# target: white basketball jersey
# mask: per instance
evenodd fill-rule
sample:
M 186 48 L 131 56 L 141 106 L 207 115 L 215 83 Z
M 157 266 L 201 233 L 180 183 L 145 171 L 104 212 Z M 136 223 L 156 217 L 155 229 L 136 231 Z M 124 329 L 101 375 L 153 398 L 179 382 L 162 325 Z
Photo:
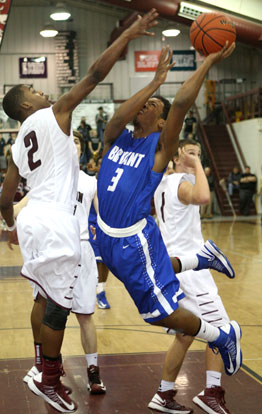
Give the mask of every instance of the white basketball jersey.
M 77 202 L 77 206 L 75 215 L 76 215 L 79 221 L 80 227 L 80 236 L 81 240 L 89 240 L 88 222 L 88 218 L 91 205 L 95 194 L 97 189 L 97 181 L 95 177 L 88 175 L 81 170 L 79 173 L 78 187 Z
M 30 189 L 28 196 L 29 200 L 37 202 L 43 202 L 59 206 L 60 205 L 74 209 L 73 208 L 76 203 L 77 184 L 79 172 L 79 166 L 76 149 L 71 132 L 70 138 L 62 131 L 58 124 L 54 115 L 52 107 L 39 110 L 30 116 L 23 122 L 14 145 L 12 147 L 12 154 L 14 162 L 19 170 L 19 174 L 27 180 L 27 184 Z
M 191 205 L 185 205 L 180 202 L 178 198 L 178 188 L 182 181 L 188 181 L 194 184 L 195 182 L 195 176 L 190 174 L 180 173 L 175 173 L 173 174 L 164 176 L 156 190 L 154 196 L 155 207 L 161 233 L 169 254 L 172 257 L 193 252 L 199 249 L 200 245 L 204 242 L 201 231 L 201 226 L 199 210 L 199 206 L 190 204 Z

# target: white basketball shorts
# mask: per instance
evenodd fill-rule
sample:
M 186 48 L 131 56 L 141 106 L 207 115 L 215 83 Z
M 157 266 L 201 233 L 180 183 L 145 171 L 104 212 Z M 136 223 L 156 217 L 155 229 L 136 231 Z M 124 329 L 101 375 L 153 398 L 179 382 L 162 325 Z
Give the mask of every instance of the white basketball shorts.
M 80 270 L 77 281 L 75 285 L 73 293 L 72 312 L 79 314 L 90 314 L 94 313 L 95 308 L 96 304 L 96 288 L 98 281 L 98 274 L 96 261 L 95 257 L 94 252 L 89 241 L 81 241 L 81 265 Z
M 49 297 L 57 304 L 67 309 L 72 309 L 73 290 L 79 273 L 80 253 L 80 233 L 78 219 L 66 210 L 49 207 L 47 203 L 44 207 L 43 205 L 29 204 L 19 214 L 17 220 L 17 228 L 19 243 L 24 262 L 21 272 L 22 276 L 37 284 L 47 297 Z
M 179 303 L 179 306 L 190 311 L 200 318 L 213 325 L 219 327 L 229 322 L 229 318 L 219 295 L 217 287 L 213 278 L 209 270 L 196 271 L 190 270 L 188 271 L 177 274 L 177 276 L 180 281 L 180 287 L 186 295 Z

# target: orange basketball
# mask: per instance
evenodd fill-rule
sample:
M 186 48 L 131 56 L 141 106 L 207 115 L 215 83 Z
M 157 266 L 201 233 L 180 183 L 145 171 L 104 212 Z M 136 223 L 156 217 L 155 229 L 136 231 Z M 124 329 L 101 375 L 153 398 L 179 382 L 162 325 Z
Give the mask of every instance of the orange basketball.
M 202 55 L 206 56 L 212 53 L 220 51 L 224 46 L 227 40 L 230 46 L 236 39 L 236 32 L 234 23 L 226 16 L 224 14 L 216 13 L 205 13 L 198 16 L 196 20 L 192 24 L 190 30 L 190 39 L 192 44 L 197 51 Z

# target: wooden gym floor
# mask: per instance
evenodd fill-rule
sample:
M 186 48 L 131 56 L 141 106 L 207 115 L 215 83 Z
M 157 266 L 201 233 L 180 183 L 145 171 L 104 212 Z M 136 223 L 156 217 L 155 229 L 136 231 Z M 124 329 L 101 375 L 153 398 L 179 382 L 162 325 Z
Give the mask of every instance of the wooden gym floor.
M 67 374 L 63 382 L 73 387 L 72 398 L 76 400 L 79 406 L 77 413 L 94 414 L 150 414 L 147 405 L 157 389 L 160 380 L 164 354 L 173 338 L 163 332 L 162 328 L 153 327 L 144 323 L 124 288 L 111 274 L 107 284 L 107 296 L 111 306 L 110 310 L 97 309 L 94 318 L 97 327 L 99 362 L 102 378 L 107 387 L 107 394 L 103 396 L 90 396 L 86 389 L 86 366 L 80 342 L 79 328 L 75 316 L 69 316 L 62 352 L 65 360 L 64 364 Z M 262 281 L 262 235 L 260 218 L 248 217 L 242 220 L 238 217 L 237 221 L 222 220 L 203 221 L 202 226 L 204 237 L 213 239 L 228 256 L 236 272 L 236 278 L 231 280 L 220 274 L 213 272 L 221 296 L 231 319 L 235 319 L 241 324 L 243 335 L 242 343 L 243 357 L 243 366 L 239 373 L 233 377 L 223 376 L 223 385 L 226 390 L 226 401 L 231 414 L 262 414 L 262 395 L 261 391 L 262 377 L 262 307 L 261 303 Z M 56 413 L 41 399 L 33 395 L 22 381 L 23 376 L 31 368 L 33 361 L 33 349 L 30 322 L 30 315 L 32 304 L 32 290 L 28 282 L 19 276 L 22 260 L 19 249 L 9 250 L 5 242 L 7 234 L 0 231 L 0 414 L 33 414 Z M 192 403 L 192 398 L 203 389 L 205 378 L 204 353 L 205 343 L 195 339 L 178 378 L 178 401 L 193 408 L 195 414 L 203 412 Z

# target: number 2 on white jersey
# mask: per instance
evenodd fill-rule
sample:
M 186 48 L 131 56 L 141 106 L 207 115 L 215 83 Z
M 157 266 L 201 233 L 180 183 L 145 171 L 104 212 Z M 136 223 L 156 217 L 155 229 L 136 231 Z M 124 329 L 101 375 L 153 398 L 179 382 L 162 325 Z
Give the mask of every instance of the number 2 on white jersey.
M 110 185 L 107 187 L 107 191 L 109 191 L 114 192 L 119 180 L 120 180 L 121 177 L 124 171 L 122 168 L 117 168 L 116 171 L 116 175 L 112 177 L 111 182 L 112 180 L 112 185 Z

